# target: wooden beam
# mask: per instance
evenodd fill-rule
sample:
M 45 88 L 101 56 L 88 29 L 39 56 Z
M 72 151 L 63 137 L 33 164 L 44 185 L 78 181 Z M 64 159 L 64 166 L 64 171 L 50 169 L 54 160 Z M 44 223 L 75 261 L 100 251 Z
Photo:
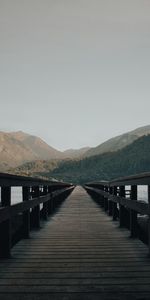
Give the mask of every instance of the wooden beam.
M 138 232 L 137 217 L 137 211 L 133 210 L 135 209 L 130 209 L 130 229 L 131 237 L 133 237 L 133 238 L 138 236 Z M 131 194 L 130 196 L 131 202 L 132 200 L 137 201 L 137 185 L 132 185 L 131 188 Z
M 29 208 L 23 212 L 23 238 L 29 238 L 30 230 L 30 210 Z M 23 201 L 29 201 L 30 189 L 29 187 L 23 187 L 22 189 L 23 197 Z
M 112 213 L 113 217 L 113 221 L 116 221 L 118 217 L 118 213 L 117 204 L 116 202 L 113 202 Z M 114 186 L 113 189 L 113 195 L 116 196 L 117 196 L 117 186 Z
M 120 227 L 125 227 L 126 223 L 126 210 L 124 206 L 120 203 L 119 206 L 119 221 Z M 120 197 L 125 197 L 125 186 L 120 186 Z
M 33 228 L 38 228 L 36 229 L 40 228 L 40 206 L 38 203 L 38 205 L 34 207 L 31 214 L 32 218 L 32 224 Z M 32 197 L 39 198 L 40 195 L 39 186 L 36 186 L 32 188 L 34 193 L 34 196 Z
M 148 241 L 149 253 L 148 253 L 150 257 L 150 185 L 148 185 L 148 203 L 149 209 L 148 207 L 149 212 L 148 227 Z
M 43 203 L 43 219 L 46 220 L 47 220 L 48 216 L 48 201 L 47 201 Z M 48 186 L 47 185 L 43 187 L 43 195 L 47 195 L 48 193 Z
M 9 258 L 11 255 L 11 219 L 9 216 L 9 218 L 0 223 L 0 258 Z M 11 188 L 9 187 L 2 187 L 1 190 L 1 201 L 2 207 L 9 207 L 11 203 Z

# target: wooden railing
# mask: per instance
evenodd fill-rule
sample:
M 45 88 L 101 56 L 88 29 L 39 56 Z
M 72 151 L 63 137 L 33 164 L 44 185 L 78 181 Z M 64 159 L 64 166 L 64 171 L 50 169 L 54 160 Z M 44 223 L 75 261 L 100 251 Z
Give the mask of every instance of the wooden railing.
M 0 207 L 0 258 L 6 258 L 11 256 L 11 249 L 13 245 L 17 241 L 22 238 L 29 238 L 31 228 L 40 228 L 40 220 L 41 218 L 45 220 L 47 219 L 48 215 L 52 214 L 56 208 L 69 193 L 73 190 L 74 186 L 67 183 L 51 181 L 43 180 L 35 178 L 19 176 L 12 175 L 0 173 L 1 200 Z M 12 205 L 11 200 L 11 187 L 22 187 L 22 202 Z M 21 222 L 21 229 L 18 230 L 19 233 L 17 238 L 14 239 L 13 228 L 18 226 Z
M 114 221 L 119 221 L 120 227 L 125 227 L 129 229 L 131 237 L 135 238 L 138 237 L 140 238 L 141 227 L 139 225 L 138 216 L 144 216 L 143 218 L 146 225 L 146 229 L 143 235 L 146 234 L 147 243 L 149 246 L 149 256 L 150 254 L 150 173 L 137 174 L 138 175 L 121 178 L 111 181 L 107 181 L 93 182 L 85 184 L 85 188 L 91 195 L 95 195 L 94 199 L 99 203 L 108 214 L 112 217 Z M 147 203 L 144 201 L 138 200 L 137 197 L 138 186 L 141 186 L 146 184 L 147 188 Z

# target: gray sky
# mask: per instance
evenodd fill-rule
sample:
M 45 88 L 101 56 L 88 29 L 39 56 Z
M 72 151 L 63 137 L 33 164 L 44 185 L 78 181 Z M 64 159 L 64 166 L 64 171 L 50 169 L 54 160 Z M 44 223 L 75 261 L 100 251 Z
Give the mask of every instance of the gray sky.
M 68 148 L 76 148 L 88 145 L 95 146 L 114 136 L 144 125 L 150 124 L 150 0 L 0 0 L 0 123 L 0 130 L 22 130 L 40 136 L 52 146 L 62 150 Z

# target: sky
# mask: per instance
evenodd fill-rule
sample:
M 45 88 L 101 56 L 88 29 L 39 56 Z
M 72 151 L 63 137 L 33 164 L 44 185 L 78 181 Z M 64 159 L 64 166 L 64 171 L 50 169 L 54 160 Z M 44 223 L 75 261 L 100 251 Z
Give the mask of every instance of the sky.
M 21 130 L 39 136 L 52 146 L 60 150 L 64 150 L 68 148 L 78 148 L 86 146 L 95 146 L 110 138 L 141 126 L 150 124 L 150 0 L 0 0 L 0 131 L 16 131 Z

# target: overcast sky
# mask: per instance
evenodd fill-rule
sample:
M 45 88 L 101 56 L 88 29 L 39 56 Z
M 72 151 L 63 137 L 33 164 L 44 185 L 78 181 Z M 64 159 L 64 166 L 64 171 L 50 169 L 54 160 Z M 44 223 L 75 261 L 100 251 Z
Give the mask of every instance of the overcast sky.
M 21 130 L 41 137 L 52 146 L 61 150 L 68 148 L 78 148 L 88 145 L 93 147 L 114 136 L 144 125 L 150 124 L 150 0 L 0 0 L 0 130 L 13 131 Z

